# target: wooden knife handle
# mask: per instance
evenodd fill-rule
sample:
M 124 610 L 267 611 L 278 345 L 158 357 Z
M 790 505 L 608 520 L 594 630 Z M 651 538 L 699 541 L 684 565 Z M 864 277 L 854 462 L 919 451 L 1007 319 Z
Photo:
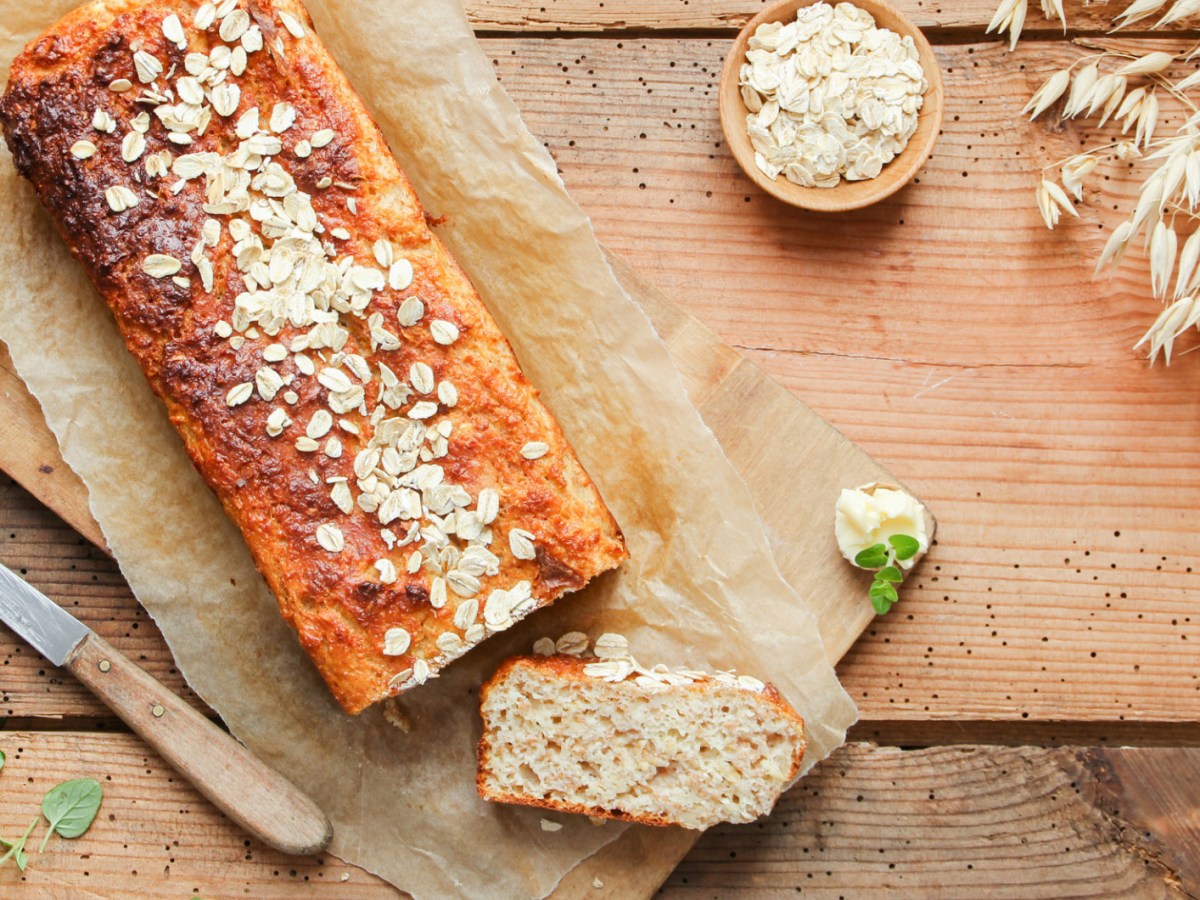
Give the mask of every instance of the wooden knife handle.
M 312 855 L 324 849 L 332 838 L 332 824 L 315 803 L 288 781 L 255 757 L 248 749 L 95 634 L 88 635 L 67 660 L 67 668 L 211 802 L 245 830 L 268 845 L 291 855 Z

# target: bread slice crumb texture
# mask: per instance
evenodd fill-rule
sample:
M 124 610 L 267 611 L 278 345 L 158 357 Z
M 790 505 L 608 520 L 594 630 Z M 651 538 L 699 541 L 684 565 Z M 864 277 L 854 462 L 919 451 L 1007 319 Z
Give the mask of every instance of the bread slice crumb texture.
M 721 822 L 747 823 L 770 811 L 785 786 L 798 772 L 804 748 L 802 719 L 770 688 L 755 691 L 728 680 L 703 678 L 687 684 L 651 685 L 633 678 L 616 683 L 584 674 L 584 660 L 556 656 L 512 659 L 485 686 L 482 697 L 483 737 L 480 744 L 479 793 L 486 799 L 658 825 L 676 824 L 699 830 Z

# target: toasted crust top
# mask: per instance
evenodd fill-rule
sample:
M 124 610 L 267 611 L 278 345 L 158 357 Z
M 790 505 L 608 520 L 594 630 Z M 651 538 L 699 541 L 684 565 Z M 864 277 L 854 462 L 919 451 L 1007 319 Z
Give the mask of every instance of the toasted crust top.
M 30 44 L 13 65 L 0 116 L 17 168 L 34 186 L 72 252 L 86 268 L 198 467 L 242 532 L 280 607 L 341 704 L 350 712 L 421 682 L 478 641 L 624 560 L 627 551 L 617 525 L 471 284 L 432 231 L 424 211 L 370 116 L 312 29 L 308 15 L 297 0 L 225 0 L 208 29 L 194 26 L 202 5 L 188 0 L 100 0 L 79 7 Z M 212 185 L 241 167 L 252 181 L 243 200 Z M 417 494 L 420 516 L 411 516 L 412 496 L 393 519 L 380 499 L 402 490 Z M 487 488 L 499 495 L 493 519 L 481 523 L 480 496 Z M 189 73 L 204 94 L 194 110 L 186 106 Z M 249 140 L 237 133 L 253 108 L 261 117 Z M 137 205 L 126 205 L 105 193 L 115 186 L 131 191 Z M 324 266 L 319 286 L 304 285 L 303 272 Z M 185 45 L 169 36 L 173 14 L 182 23 Z M 196 109 L 207 110 L 202 128 L 185 129 Z M 249 158 L 228 162 L 253 141 Z M 488 616 L 492 598 L 507 608 Z
M 523 667 L 549 674 L 564 681 L 564 690 L 569 690 L 571 682 L 584 682 L 596 677 L 585 672 L 586 668 L 595 662 L 594 658 L 561 654 L 549 655 L 521 655 L 507 658 L 480 688 L 480 709 L 486 705 L 490 691 L 511 676 L 515 669 Z M 780 715 L 791 720 L 802 729 L 804 725 L 804 719 L 782 696 L 772 683 L 761 684 L 761 690 L 751 690 Z M 687 690 L 703 691 L 714 683 L 714 676 L 704 676 L 700 673 L 691 673 L 690 683 L 679 686 Z M 619 683 L 627 684 L 631 690 L 641 690 L 632 677 Z M 797 773 L 801 761 L 797 759 L 797 768 L 792 777 Z

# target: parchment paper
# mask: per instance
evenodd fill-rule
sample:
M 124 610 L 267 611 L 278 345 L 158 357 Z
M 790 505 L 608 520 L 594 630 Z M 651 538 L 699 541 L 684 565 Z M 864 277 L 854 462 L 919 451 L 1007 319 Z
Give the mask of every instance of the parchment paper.
M 387 723 L 378 707 L 354 719 L 338 709 L 278 612 L 241 538 L 191 464 L 108 315 L 4 152 L 0 164 L 0 336 L 45 412 L 69 464 L 88 484 L 93 512 L 138 598 L 159 624 L 187 680 L 247 745 L 312 795 L 336 823 L 333 852 L 420 896 L 542 896 L 567 872 L 623 830 L 567 816 L 562 832 L 543 832 L 538 811 L 484 804 L 473 785 L 477 687 L 504 655 L 527 651 L 534 638 L 571 629 L 623 631 L 641 661 L 733 669 L 773 681 L 808 722 L 808 767 L 839 746 L 856 710 L 835 679 L 808 608 L 779 574 L 747 489 L 688 400 L 664 347 L 638 306 L 617 284 L 580 209 L 568 198 L 551 160 L 499 86 L 456 0 L 309 0 L 320 33 L 365 98 L 431 214 L 450 216 L 442 234 L 488 303 L 630 539 L 631 560 L 622 570 L 487 643 L 402 702 L 413 726 L 407 734 Z M 5 71 L 23 43 L 75 4 L 75 0 L 0 0 L 0 63 Z

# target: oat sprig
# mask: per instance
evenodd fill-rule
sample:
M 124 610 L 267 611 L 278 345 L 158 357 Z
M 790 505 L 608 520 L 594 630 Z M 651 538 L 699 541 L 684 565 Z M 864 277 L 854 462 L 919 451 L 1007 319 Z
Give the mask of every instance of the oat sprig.
M 1064 212 L 1078 218 L 1075 202 L 1083 202 L 1085 182 L 1108 164 L 1140 159 L 1137 170 L 1142 177 L 1138 197 L 1127 217 L 1111 233 L 1099 257 L 1095 272 L 1121 263 L 1129 247 L 1139 239 L 1149 262 L 1150 291 L 1164 308 L 1134 349 L 1145 348 L 1152 364 L 1161 353 L 1168 366 L 1177 340 L 1194 328 L 1200 329 L 1200 108 L 1189 93 L 1200 87 L 1200 70 L 1174 82 L 1168 73 L 1171 66 L 1200 56 L 1200 45 L 1176 54 L 1161 50 L 1138 54 L 1106 46 L 1079 43 L 1095 51 L 1052 73 L 1035 91 L 1022 112 L 1037 120 L 1057 106 L 1059 119 L 1088 120 L 1119 132 L 1119 137 L 1043 167 L 1035 193 L 1036 205 L 1048 229 L 1056 228 Z M 1133 0 L 1113 18 L 1113 31 L 1147 20 L 1156 29 L 1200 13 L 1200 0 Z M 1028 10 L 1028 0 L 1001 0 L 988 31 L 1008 32 L 1010 48 L 1017 44 Z M 1163 101 L 1179 103 L 1188 117 L 1172 136 L 1160 135 Z M 1045 19 L 1068 25 L 1060 0 L 1040 0 Z

